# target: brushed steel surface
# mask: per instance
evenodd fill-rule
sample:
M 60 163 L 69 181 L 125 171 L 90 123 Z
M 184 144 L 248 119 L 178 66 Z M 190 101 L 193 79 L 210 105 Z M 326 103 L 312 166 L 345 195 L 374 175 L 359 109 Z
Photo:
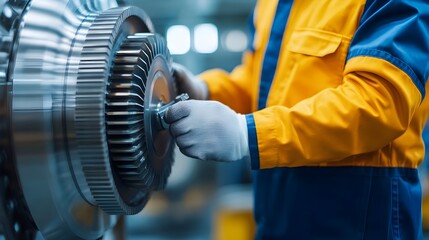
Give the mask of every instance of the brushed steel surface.
M 132 7 L 116 8 L 105 11 L 96 17 L 88 32 L 81 55 L 78 72 L 77 83 L 75 117 L 75 125 L 78 155 L 82 166 L 83 172 L 95 204 L 110 214 L 135 214 L 141 211 L 147 201 L 149 194 L 138 189 L 126 188 L 117 178 L 115 171 L 111 166 L 106 135 L 105 103 L 106 99 L 105 94 L 115 54 L 126 37 L 137 32 L 148 32 L 153 31 L 150 23 L 147 19 L 146 15 L 142 10 Z M 139 116 L 138 113 L 128 113 Z
M 172 139 L 167 129 L 160 127 L 158 114 L 160 106 L 169 103 L 177 95 L 173 82 L 171 64 L 171 58 L 164 39 L 158 35 L 138 33 L 127 38 L 116 55 L 115 62 L 107 93 L 106 111 L 107 115 L 108 139 L 112 160 L 121 180 L 128 186 L 147 191 L 163 189 L 170 174 L 172 162 Z M 134 124 L 126 124 L 132 122 Z
M 156 125 L 159 107 L 175 98 L 175 90 L 172 78 L 171 62 L 165 42 L 160 40 L 149 42 L 143 53 L 147 59 L 141 63 L 129 61 L 136 53 L 120 48 L 127 39 L 144 38 L 154 32 L 152 23 L 143 10 L 135 7 L 118 7 L 116 0 L 0 0 L 0 133 L 5 136 L 0 143 L 0 151 L 4 152 L 14 168 L 8 168 L 10 173 L 15 173 L 17 195 L 21 195 L 22 201 L 16 205 L 26 211 L 44 239 L 98 239 L 116 223 L 116 215 L 136 214 L 145 206 L 152 190 L 162 189 L 171 170 L 171 158 L 172 142 L 168 132 Z M 117 89 L 140 89 L 136 92 L 118 91 L 106 94 L 112 72 L 127 72 L 136 68 L 141 68 L 146 79 L 143 86 L 127 81 L 131 76 L 126 73 L 119 76 L 123 80 L 110 87 Z M 137 177 L 133 171 L 123 171 L 127 164 L 112 164 L 115 153 L 121 155 L 123 161 L 142 159 L 147 163 L 145 178 Z M 111 97 L 122 99 L 141 99 L 138 101 L 106 101 Z M 127 148 L 109 148 L 109 144 L 127 144 Z M 108 136 L 134 136 L 126 139 L 113 138 L 108 140 Z M 125 63 L 113 70 L 114 61 Z M 17 228 L 29 226 L 27 221 L 22 227 L 18 222 Z M 130 185 L 131 181 L 143 183 Z M 2 198 L 4 202 L 9 202 L 8 198 Z M 34 235 L 34 227 L 29 234 Z M 111 130 L 105 126 L 114 126 Z
M 9 73 L 12 84 L 12 127 L 13 143 L 17 167 L 25 198 L 32 216 L 43 237 L 47 239 L 98 239 L 117 219 L 108 215 L 99 207 L 88 183 L 88 174 L 84 172 L 84 162 L 82 158 L 82 150 L 86 147 L 78 138 L 76 110 L 79 106 L 79 101 L 75 98 L 78 91 L 78 75 L 82 68 L 81 62 L 85 59 L 84 53 L 90 30 L 109 33 L 109 29 L 98 29 L 96 22 L 98 15 L 118 6 L 115 0 L 33 0 L 22 20 L 19 36 L 16 40 L 16 54 L 14 64 Z M 105 66 L 107 72 L 109 67 L 107 57 Z M 132 30 L 134 26 L 126 26 L 126 30 Z M 109 172 L 113 171 L 106 167 L 102 171 Z M 100 133 L 105 129 L 99 128 Z M 106 21 L 115 21 L 113 18 Z

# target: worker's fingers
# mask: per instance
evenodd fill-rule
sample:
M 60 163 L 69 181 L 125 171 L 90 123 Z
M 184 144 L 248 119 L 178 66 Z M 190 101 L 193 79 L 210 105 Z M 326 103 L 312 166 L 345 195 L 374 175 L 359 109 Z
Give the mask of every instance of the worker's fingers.
M 194 145 L 191 146 L 182 148 L 179 147 L 179 150 L 186 156 L 197 159 L 204 160 L 199 150 L 198 152 L 198 147 L 197 147 Z
M 170 107 L 167 111 L 165 115 L 165 121 L 169 124 L 171 124 L 179 120 L 188 116 L 190 115 L 191 109 L 190 105 L 191 105 L 193 100 L 188 100 L 190 101 L 179 102 Z
M 175 138 L 181 136 L 190 132 L 192 128 L 192 125 L 186 119 L 182 119 L 180 120 L 173 122 L 175 123 L 170 124 L 170 130 L 169 128 L 171 135 Z
M 195 145 L 195 139 L 194 139 L 188 135 L 184 134 L 184 135 L 179 136 L 176 138 L 176 142 L 177 146 L 181 149 L 184 149 L 189 148 Z

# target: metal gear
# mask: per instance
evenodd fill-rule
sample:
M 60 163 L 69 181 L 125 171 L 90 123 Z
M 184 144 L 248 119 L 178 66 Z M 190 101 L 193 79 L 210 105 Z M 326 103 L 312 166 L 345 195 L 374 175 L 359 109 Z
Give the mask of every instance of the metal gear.
M 170 66 L 171 58 L 164 39 L 157 35 L 139 33 L 127 38 L 116 55 L 107 93 L 106 112 L 107 132 L 111 158 L 119 174 L 119 178 L 132 187 L 153 190 L 163 189 L 166 183 L 167 178 L 171 172 L 172 158 L 171 154 L 172 140 L 169 134 L 155 127 L 152 121 L 157 118 L 153 114 L 153 107 L 172 101 L 175 96 L 175 92 L 173 87 L 172 70 Z M 155 145 L 153 139 L 162 138 L 162 148 Z M 146 91 L 157 94 L 155 98 L 146 97 Z
M 0 142 L 0 233 L 8 239 L 33 239 L 37 230 L 46 239 L 98 239 L 115 223 L 116 215 L 135 214 L 142 210 L 150 197 L 151 192 L 163 188 L 170 173 L 172 162 L 171 154 L 172 144 L 171 138 L 165 128 L 159 126 L 160 118 L 159 113 L 175 102 L 176 93 L 172 78 L 171 59 L 165 42 L 159 35 L 155 35 L 151 21 L 141 9 L 134 7 L 119 8 L 116 0 L 0 0 L 0 134 L 2 138 Z
M 115 173 L 112 169 L 110 162 L 109 153 L 105 131 L 105 95 L 107 83 L 115 52 L 127 36 L 134 33 L 129 26 L 131 21 L 138 16 L 142 19 L 143 14 L 138 8 L 127 7 L 110 9 L 98 15 L 89 29 L 82 52 L 77 80 L 76 103 L 76 134 L 78 141 L 77 148 L 85 178 L 95 203 L 109 214 L 135 214 L 141 211 L 148 199 L 150 193 L 142 189 L 134 189 L 123 186 L 115 178 Z M 148 28 L 141 23 L 135 26 L 140 32 L 147 32 Z

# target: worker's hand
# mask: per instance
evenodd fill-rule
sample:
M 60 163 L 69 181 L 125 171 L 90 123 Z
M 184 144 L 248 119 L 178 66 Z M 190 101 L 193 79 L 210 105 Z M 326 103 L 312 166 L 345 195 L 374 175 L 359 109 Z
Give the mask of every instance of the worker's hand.
M 216 101 L 202 101 L 191 100 L 180 102 L 170 107 L 166 114 L 166 122 L 170 124 L 170 131 L 182 153 L 187 156 L 203 160 L 211 160 L 228 162 L 248 158 L 249 154 L 246 120 L 244 116 L 236 113 L 228 107 Z
M 177 86 L 179 93 L 188 93 L 191 99 L 202 100 L 207 100 L 208 96 L 208 91 L 206 83 L 194 75 L 187 69 L 183 66 L 174 62 L 173 65 L 174 75 Z

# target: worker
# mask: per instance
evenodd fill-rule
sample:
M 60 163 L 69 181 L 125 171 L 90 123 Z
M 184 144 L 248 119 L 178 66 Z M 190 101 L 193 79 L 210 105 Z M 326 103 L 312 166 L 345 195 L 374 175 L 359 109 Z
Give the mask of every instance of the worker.
M 422 130 L 428 114 L 426 109 L 421 108 L 429 72 L 429 0 L 320 0 L 316 1 L 290 0 L 258 1 L 252 17 L 252 45 L 244 54 L 242 64 L 229 73 L 213 69 L 197 77 L 180 65 L 174 66 L 178 89 L 189 94 L 193 100 L 178 103 L 167 111 L 166 120 L 171 124 L 169 129 L 182 153 L 198 159 L 229 162 L 249 159 L 254 173 L 254 212 L 257 226 L 255 239 L 423 239 L 421 223 L 421 190 L 417 169 L 423 158 Z

